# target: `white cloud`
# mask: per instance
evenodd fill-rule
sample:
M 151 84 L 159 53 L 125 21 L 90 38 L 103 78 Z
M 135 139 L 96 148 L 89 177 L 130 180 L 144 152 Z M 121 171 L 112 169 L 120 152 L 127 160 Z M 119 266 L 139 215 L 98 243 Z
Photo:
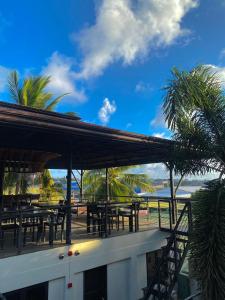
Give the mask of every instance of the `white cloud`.
M 126 129 L 130 128 L 132 125 L 131 121 L 130 123 L 129 121 L 126 125 Z
M 0 65 L 0 92 L 4 92 L 6 89 L 7 87 L 9 72 L 10 74 L 11 70 L 5 67 Z
M 171 139 L 171 134 L 170 133 L 162 132 L 158 132 L 151 134 L 155 137 L 167 139 Z
M 152 91 L 153 89 L 149 83 L 145 83 L 141 81 L 140 81 L 136 84 L 135 88 L 135 92 L 141 92 Z
M 75 102 L 82 102 L 86 100 L 86 96 L 83 90 L 79 90 L 76 86 L 75 77 L 75 73 L 72 68 L 73 68 L 74 63 L 72 59 L 62 55 L 57 52 L 54 52 L 50 58 L 49 58 L 47 66 L 43 67 L 42 74 L 44 75 L 51 76 L 51 80 L 48 86 L 48 89 L 52 92 L 59 95 L 62 94 L 66 93 L 70 93 L 68 96 L 73 98 Z
M 83 53 L 84 57 L 81 67 L 81 71 L 78 76 L 85 78 L 93 76 L 101 75 L 105 68 L 114 62 L 120 60 L 127 65 L 133 63 L 135 59 L 145 56 L 151 49 L 159 47 L 164 47 L 172 44 L 179 37 L 189 32 L 181 27 L 181 22 L 183 18 L 190 9 L 197 7 L 199 0 L 139 0 L 135 1 L 129 0 L 102 0 L 97 13 L 95 24 L 83 30 L 78 37 L 74 34 L 73 39 L 79 42 L 80 47 Z
M 163 133 L 153 133 L 154 138 L 155 137 L 164 138 L 165 136 L 165 132 L 161 132 Z
M 165 128 L 166 128 L 165 118 L 164 116 L 162 107 L 160 106 L 157 112 L 155 117 L 150 121 L 150 126 L 154 128 L 160 127 Z
M 220 52 L 219 59 L 223 59 L 225 56 L 225 48 L 223 48 Z
M 139 166 L 135 168 L 134 168 L 133 172 L 135 173 L 139 173 L 146 174 L 150 176 L 150 178 L 156 179 L 157 178 L 165 178 L 165 179 L 169 178 L 169 174 L 167 169 L 166 168 L 165 164 L 161 163 L 151 163 L 153 164 L 148 164 Z
M 221 84 L 222 87 L 225 88 L 225 67 L 215 66 L 217 65 L 210 65 L 210 64 L 205 66 L 210 67 L 212 68 L 212 72 L 217 74 L 218 79 L 220 80 Z
M 105 125 L 109 122 L 111 115 L 115 113 L 117 108 L 116 109 L 116 104 L 114 100 L 111 101 L 107 98 L 105 98 L 103 102 L 103 104 L 99 111 L 98 115 L 101 122 Z

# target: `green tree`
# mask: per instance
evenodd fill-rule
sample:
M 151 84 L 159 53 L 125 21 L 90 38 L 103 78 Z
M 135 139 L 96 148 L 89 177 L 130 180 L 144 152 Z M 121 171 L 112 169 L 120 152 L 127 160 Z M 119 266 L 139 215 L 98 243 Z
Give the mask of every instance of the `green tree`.
M 58 103 L 59 103 L 66 94 L 61 95 L 53 99 L 53 94 L 45 90 L 46 89 L 51 80 L 50 76 L 31 76 L 24 79 L 22 83 L 18 75 L 17 71 L 12 71 L 9 76 L 8 83 L 9 90 L 11 97 L 17 104 L 50 111 L 53 111 Z M 14 184 L 16 185 L 15 193 L 25 193 L 28 188 L 27 179 L 27 174 L 7 173 L 5 176 L 5 181 L 4 186 L 5 190 L 13 191 L 10 187 Z M 43 174 L 43 182 L 46 178 L 46 171 Z M 46 194 L 50 187 L 50 186 L 44 187 L 46 190 Z M 50 172 L 47 176 L 51 176 Z
M 131 196 L 135 194 L 134 189 L 136 188 L 140 188 L 144 191 L 149 191 L 150 193 L 153 189 L 150 178 L 144 174 L 133 174 L 128 172 L 132 167 L 117 167 L 113 168 L 108 168 L 108 176 L 109 194 L 110 198 L 114 198 L 116 200 L 125 201 L 128 199 L 118 196 Z M 106 194 L 106 182 L 105 175 L 106 173 L 104 168 L 100 170 L 95 170 L 85 171 L 83 181 L 84 191 L 84 195 L 88 198 L 90 196 L 94 196 L 96 200 L 102 200 Z
M 45 90 L 46 89 L 51 80 L 51 76 L 32 76 L 24 79 L 21 85 L 17 71 L 14 71 L 10 74 L 8 82 L 9 90 L 12 99 L 18 104 L 35 108 L 40 109 L 44 109 L 49 111 L 53 111 L 57 105 L 66 94 L 61 95 L 53 99 L 53 94 Z
M 172 78 L 167 87 L 164 102 L 164 107 L 165 118 L 169 128 L 174 132 L 173 138 L 176 142 L 176 158 L 174 162 L 176 173 L 195 174 L 204 174 L 211 171 L 217 171 L 220 173 L 218 180 L 208 183 L 207 188 L 196 194 L 193 198 L 194 202 L 193 207 L 193 227 L 191 236 L 190 251 L 190 255 L 194 268 L 194 273 L 202 288 L 203 298 L 207 300 L 216 299 L 225 299 L 225 273 L 224 269 L 225 261 L 225 244 L 224 240 L 225 228 L 225 192 L 224 182 L 222 179 L 225 169 L 225 98 L 221 83 L 218 77 L 209 67 L 199 66 L 189 72 L 172 69 Z

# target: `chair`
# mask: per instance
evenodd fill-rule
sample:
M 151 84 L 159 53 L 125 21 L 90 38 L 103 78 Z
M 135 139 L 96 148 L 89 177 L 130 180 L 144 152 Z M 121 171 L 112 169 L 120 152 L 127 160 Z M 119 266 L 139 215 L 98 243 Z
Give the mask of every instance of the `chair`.
M 138 215 L 140 204 L 138 203 L 132 203 L 132 205 L 127 208 L 123 208 L 125 209 L 119 211 L 119 216 L 123 217 L 122 218 L 122 228 L 124 231 L 125 227 L 125 218 L 127 218 L 129 223 L 129 231 L 132 232 L 133 232 L 133 226 L 135 223 L 135 231 L 138 231 L 139 225 Z
M 46 235 L 46 227 L 48 227 L 53 226 L 54 228 L 55 240 L 57 240 L 57 237 L 58 227 L 60 227 L 60 235 L 61 243 L 63 240 L 64 226 L 65 220 L 65 216 L 66 214 L 65 209 L 61 208 L 57 210 L 59 211 L 58 212 L 56 216 L 55 215 L 52 223 L 50 220 L 44 223 L 44 238 Z
M 12 216 L 6 219 L 5 217 L 4 219 L 0 221 L 0 245 L 1 249 L 4 249 L 5 233 L 5 232 L 9 231 L 13 231 L 13 242 L 14 246 L 16 245 L 18 241 L 17 242 L 19 226 L 16 222 L 16 218 L 12 219 Z
M 90 233 L 90 229 L 92 224 L 92 232 L 95 233 L 96 233 L 96 226 L 97 224 L 99 235 L 100 236 L 102 236 L 104 231 L 105 231 L 105 216 L 104 209 L 101 208 L 96 205 L 98 204 L 89 204 L 87 207 L 87 232 Z
M 23 243 L 24 247 L 26 245 L 27 237 L 27 232 L 29 228 L 31 233 L 32 230 L 32 239 L 31 237 L 32 242 L 34 242 L 35 232 L 35 227 L 37 230 L 37 242 L 39 238 L 38 234 L 39 235 L 40 230 L 39 230 L 41 225 L 38 217 L 32 216 L 34 217 L 24 218 L 22 223 L 23 235 Z
M 119 230 L 119 212 L 117 208 L 113 208 L 109 207 L 108 210 L 109 226 L 109 228 L 110 232 L 112 228 L 113 229 L 115 223 L 117 231 Z

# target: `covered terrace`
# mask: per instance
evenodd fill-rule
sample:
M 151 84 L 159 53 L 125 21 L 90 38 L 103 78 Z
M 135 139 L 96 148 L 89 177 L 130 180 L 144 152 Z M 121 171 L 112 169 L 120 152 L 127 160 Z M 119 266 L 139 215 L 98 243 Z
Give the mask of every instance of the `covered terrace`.
M 108 187 L 108 168 L 115 167 L 164 162 L 169 163 L 175 159 L 175 143 L 169 140 L 99 126 L 83 122 L 77 117 L 10 104 L 0 102 L 0 233 L 0 257 L 6 256 L 12 253 L 19 253 L 42 248 L 57 246 L 63 243 L 70 244 L 79 239 L 86 239 L 113 236 L 130 232 L 155 228 L 170 230 L 175 222 L 177 211 L 173 195 L 173 173 L 171 168 L 170 175 L 170 183 L 171 195 L 170 199 L 154 197 L 127 197 L 123 203 L 110 198 Z M 67 186 L 66 199 L 61 201 L 58 205 L 41 205 L 35 195 L 3 195 L 3 184 L 5 172 L 32 173 L 41 171 L 46 168 L 67 170 Z M 106 185 L 105 192 L 100 203 L 93 203 L 82 197 L 82 175 L 84 170 L 102 169 L 106 169 Z M 80 170 L 81 178 L 81 197 L 80 202 L 72 203 L 71 190 L 72 170 Z M 158 209 L 150 212 L 149 207 L 149 202 L 156 202 Z M 167 208 L 165 217 L 164 208 Z

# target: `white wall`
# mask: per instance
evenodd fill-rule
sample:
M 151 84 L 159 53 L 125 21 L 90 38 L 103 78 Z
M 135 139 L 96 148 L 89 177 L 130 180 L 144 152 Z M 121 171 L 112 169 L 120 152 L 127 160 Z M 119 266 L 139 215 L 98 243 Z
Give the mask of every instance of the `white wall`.
M 83 272 L 88 269 L 94 268 L 103 265 L 108 265 L 108 300 L 124 299 L 135 300 L 141 297 L 141 288 L 146 287 L 146 266 L 145 253 L 159 249 L 165 242 L 166 233 L 155 230 L 140 232 L 104 239 L 98 239 L 69 246 L 52 249 L 1 259 L 0 260 L 0 292 L 3 293 L 39 283 L 49 281 L 49 300 L 83 300 Z M 69 249 L 73 251 L 79 250 L 80 255 L 68 257 L 67 253 Z M 131 293 L 124 295 L 125 289 L 126 285 Z M 64 260 L 59 260 L 59 254 L 65 254 Z M 74 285 L 68 290 L 67 285 L 70 281 Z M 64 291 L 64 298 L 61 297 Z
M 73 274 L 72 280 L 73 286 L 72 293 L 73 291 L 73 298 L 71 299 L 76 300 L 83 300 L 83 272 L 81 272 L 79 273 Z
M 53 280 L 49 281 L 48 290 L 48 297 L 49 299 L 60 300 L 64 300 L 65 298 L 65 277 L 61 278 L 60 278 Z
M 130 259 L 126 259 L 121 261 L 112 263 L 107 266 L 107 286 L 108 300 L 112 300 L 119 299 L 128 300 L 129 298 L 129 281 L 130 283 L 129 274 L 129 269 Z
M 137 256 L 137 269 L 136 271 L 138 275 L 137 278 L 137 299 L 141 298 L 143 296 L 142 289 L 143 288 L 147 286 L 147 275 L 146 258 L 146 254 L 142 254 Z

